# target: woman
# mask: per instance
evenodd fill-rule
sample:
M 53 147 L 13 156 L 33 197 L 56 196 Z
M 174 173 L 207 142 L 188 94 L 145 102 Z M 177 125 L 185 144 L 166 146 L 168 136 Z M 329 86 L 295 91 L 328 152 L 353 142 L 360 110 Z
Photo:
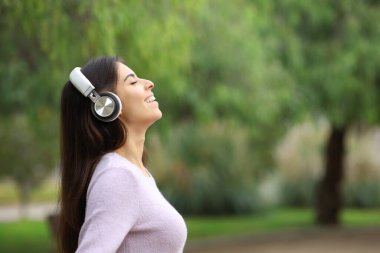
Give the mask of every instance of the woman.
M 59 244 L 62 252 L 131 252 L 135 253 L 172 252 L 183 252 L 186 237 L 186 226 L 182 217 L 165 199 L 159 191 L 152 176 L 146 168 L 144 148 L 145 134 L 149 126 L 163 117 L 152 91 L 154 85 L 151 81 L 140 78 L 119 58 L 109 57 L 101 57 L 90 61 L 82 69 L 76 68 L 70 75 L 70 79 L 63 89 L 61 100 L 61 187 L 60 195 L 61 205 Z

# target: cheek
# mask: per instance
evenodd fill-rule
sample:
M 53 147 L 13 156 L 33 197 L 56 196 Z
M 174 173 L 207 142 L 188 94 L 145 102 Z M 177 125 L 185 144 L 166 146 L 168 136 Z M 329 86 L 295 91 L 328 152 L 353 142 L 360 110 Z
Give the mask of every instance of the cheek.
M 122 101 L 122 114 L 125 119 L 129 118 L 134 117 L 137 115 L 138 115 L 142 108 L 141 107 L 143 106 L 141 102 L 137 99 L 133 97 L 123 97 L 121 101 Z

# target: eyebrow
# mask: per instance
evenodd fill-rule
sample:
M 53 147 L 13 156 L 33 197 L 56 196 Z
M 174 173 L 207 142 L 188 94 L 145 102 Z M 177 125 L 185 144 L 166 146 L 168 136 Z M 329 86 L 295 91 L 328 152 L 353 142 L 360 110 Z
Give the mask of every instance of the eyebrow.
M 133 73 L 131 73 L 127 75 L 124 80 L 125 81 L 130 77 L 135 77 L 137 76 Z

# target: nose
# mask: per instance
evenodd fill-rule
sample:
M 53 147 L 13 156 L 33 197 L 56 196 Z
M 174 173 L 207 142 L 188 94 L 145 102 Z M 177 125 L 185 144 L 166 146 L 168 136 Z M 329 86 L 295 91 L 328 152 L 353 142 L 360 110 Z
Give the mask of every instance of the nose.
M 147 90 L 155 88 L 154 87 L 154 83 L 153 82 L 149 80 L 145 80 L 145 85 Z

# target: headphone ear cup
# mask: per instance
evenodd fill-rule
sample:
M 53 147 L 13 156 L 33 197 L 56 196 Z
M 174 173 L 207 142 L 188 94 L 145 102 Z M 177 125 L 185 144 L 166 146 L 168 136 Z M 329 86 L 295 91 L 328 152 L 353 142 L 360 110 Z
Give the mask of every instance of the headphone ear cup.
M 120 115 L 122 107 L 121 101 L 119 97 L 115 94 L 111 92 L 104 92 L 99 94 L 100 97 L 92 104 L 91 109 L 94 116 L 99 120 L 105 122 L 109 122 L 113 121 Z

